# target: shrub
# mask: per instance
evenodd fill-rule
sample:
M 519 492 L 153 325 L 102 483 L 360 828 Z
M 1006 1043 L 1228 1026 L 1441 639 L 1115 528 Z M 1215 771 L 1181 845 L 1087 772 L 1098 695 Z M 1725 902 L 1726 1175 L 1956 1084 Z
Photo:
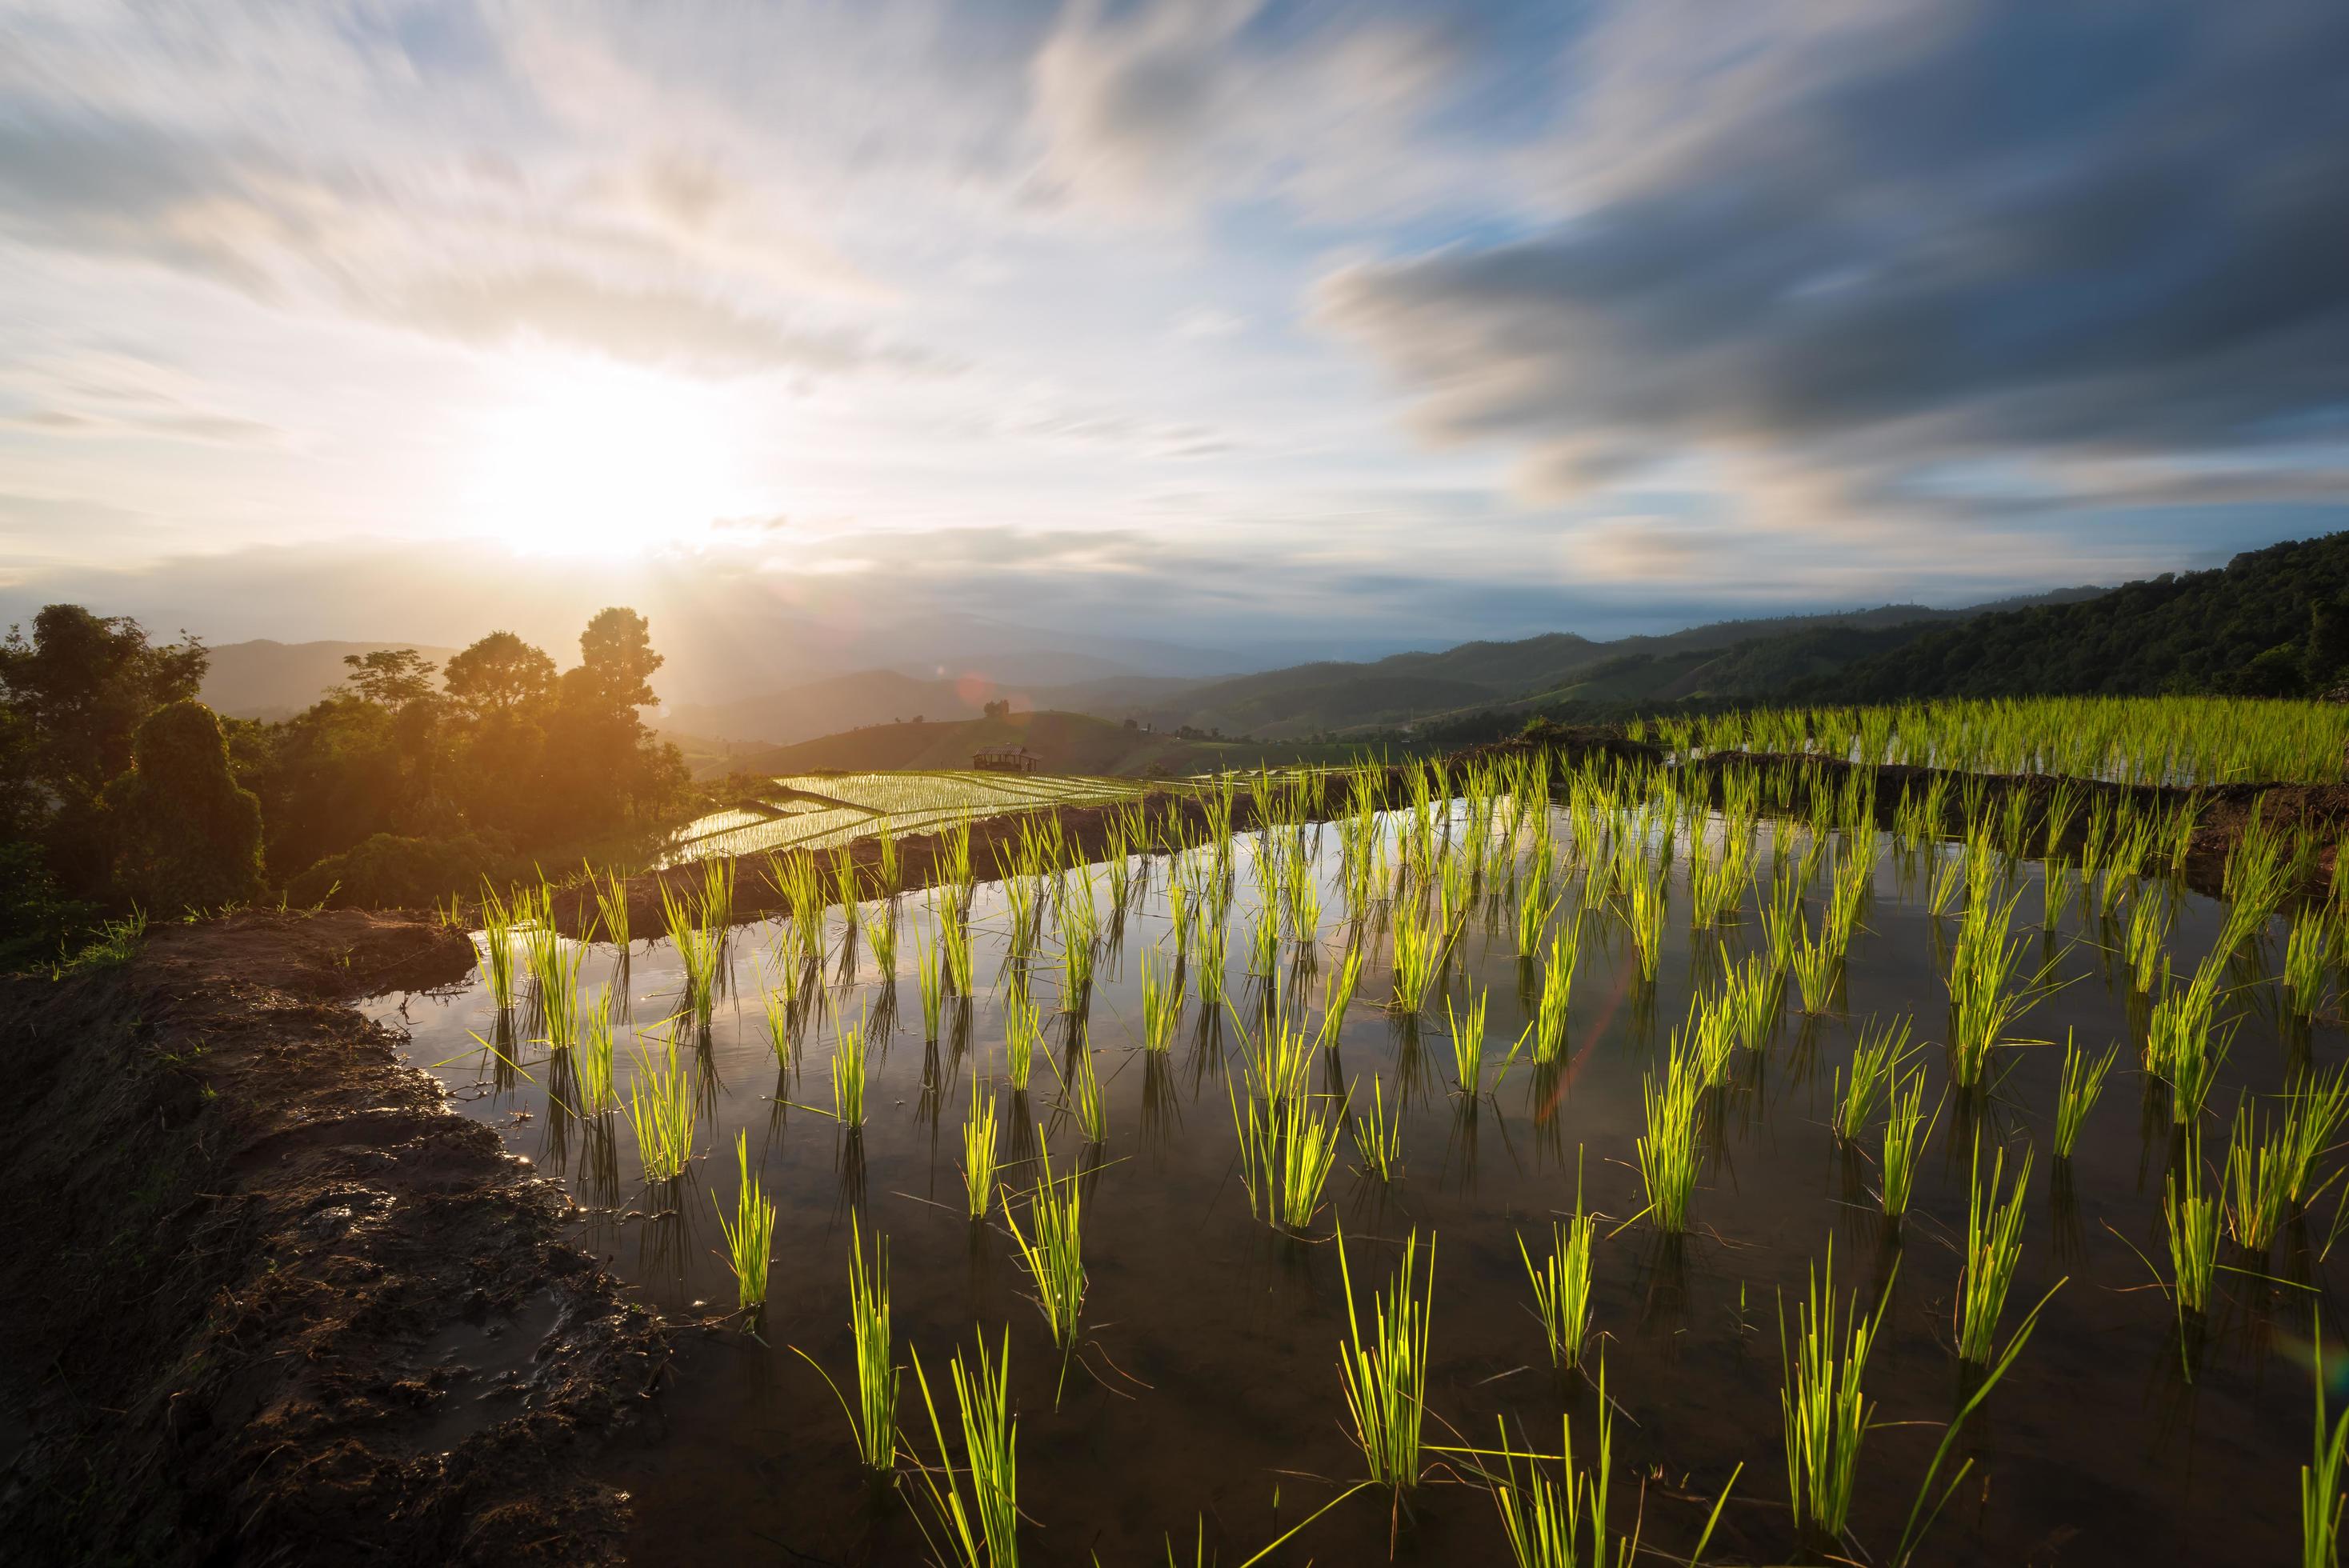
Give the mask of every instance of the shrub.
M 236 784 L 231 773 L 227 742 L 216 715 L 201 702 L 184 698 L 158 708 L 141 722 L 134 737 L 132 770 L 109 785 L 105 795 L 115 822 L 115 879 L 119 892 L 152 913 L 213 908 L 252 899 L 262 888 L 262 815 L 257 797 Z

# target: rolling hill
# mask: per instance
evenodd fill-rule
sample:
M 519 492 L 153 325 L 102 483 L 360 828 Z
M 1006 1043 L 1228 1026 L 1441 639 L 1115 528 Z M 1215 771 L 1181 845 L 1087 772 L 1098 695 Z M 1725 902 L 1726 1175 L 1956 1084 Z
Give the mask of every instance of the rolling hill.
M 1191 739 L 1080 713 L 1047 710 L 1002 717 L 873 725 L 790 745 L 731 748 L 723 754 L 688 752 L 698 778 L 711 779 L 732 773 L 783 774 L 811 771 L 965 768 L 981 748 L 1019 743 L 1039 755 L 1042 769 L 1052 773 L 1143 776 L 1156 771 L 1177 776 L 1224 769 L 1303 760 L 1342 761 L 1352 754 L 1352 747 Z
M 215 645 L 208 649 L 209 665 L 199 697 L 217 712 L 234 717 L 270 720 L 284 719 L 310 707 L 328 691 L 341 686 L 348 671 L 342 662 L 344 656 L 389 648 L 412 647 L 425 658 L 440 665 L 459 650 L 389 640 L 367 642 L 317 641 L 286 644 L 265 638 Z

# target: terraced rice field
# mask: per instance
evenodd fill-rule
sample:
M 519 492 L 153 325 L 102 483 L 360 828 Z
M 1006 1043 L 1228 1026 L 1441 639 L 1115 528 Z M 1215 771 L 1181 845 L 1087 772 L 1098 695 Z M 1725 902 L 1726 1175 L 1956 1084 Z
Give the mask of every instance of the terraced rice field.
M 928 831 L 967 818 L 972 820 L 1044 807 L 1112 804 L 1138 797 L 1145 788 L 1136 780 L 1115 778 L 957 770 L 793 774 L 771 779 L 772 792 L 754 805 L 745 803 L 698 820 L 680 831 L 660 865 L 679 864 L 713 857 L 804 849 L 823 850 L 884 830 L 898 837 Z

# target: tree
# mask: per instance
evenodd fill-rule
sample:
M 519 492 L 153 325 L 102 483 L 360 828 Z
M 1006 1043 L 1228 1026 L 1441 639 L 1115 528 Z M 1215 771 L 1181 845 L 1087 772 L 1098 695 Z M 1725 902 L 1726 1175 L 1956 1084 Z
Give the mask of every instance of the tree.
M 554 664 L 546 654 L 508 631 L 494 631 L 450 658 L 443 676 L 448 693 L 478 719 L 504 718 L 544 703 L 554 684 Z
M 346 655 L 342 661 L 354 671 L 345 678 L 364 699 L 395 710 L 434 700 L 431 678 L 437 667 L 412 649 L 378 649 L 364 655 Z
M 262 815 L 258 799 L 231 777 L 227 741 L 213 711 L 191 698 L 159 708 L 141 722 L 135 735 L 133 768 L 107 790 L 117 830 L 116 881 L 123 892 L 152 913 L 212 908 L 252 898 L 262 891 Z
M 2308 691 L 2320 694 L 2349 676 L 2349 596 L 2333 596 L 2316 600 L 2311 606 L 2311 623 L 2302 665 L 2302 674 Z
M 597 705 L 612 710 L 633 710 L 653 705 L 658 700 L 649 686 L 649 677 L 666 662 L 651 646 L 648 623 L 640 614 L 626 607 L 608 607 L 595 614 L 581 635 L 581 670 Z

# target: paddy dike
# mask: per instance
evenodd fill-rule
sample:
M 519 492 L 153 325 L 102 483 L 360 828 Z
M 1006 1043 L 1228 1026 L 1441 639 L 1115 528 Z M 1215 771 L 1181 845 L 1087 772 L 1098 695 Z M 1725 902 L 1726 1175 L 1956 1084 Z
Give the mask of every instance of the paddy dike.
M 0 980 L 0 1057 L 12 1090 L 0 1115 L 0 1230 L 13 1243 L 0 1267 L 0 1553 L 21 1563 L 312 1563 L 345 1556 L 397 1563 L 617 1562 L 626 1500 L 586 1473 L 594 1454 L 646 1410 L 668 1355 L 657 1323 L 561 1234 L 570 1202 L 480 1125 L 454 1114 L 431 1077 L 398 1062 L 394 1037 L 347 1005 L 355 996 L 456 982 L 473 967 L 471 944 L 418 915 L 254 913 L 154 930 L 127 965 L 68 975 Z

